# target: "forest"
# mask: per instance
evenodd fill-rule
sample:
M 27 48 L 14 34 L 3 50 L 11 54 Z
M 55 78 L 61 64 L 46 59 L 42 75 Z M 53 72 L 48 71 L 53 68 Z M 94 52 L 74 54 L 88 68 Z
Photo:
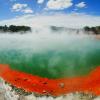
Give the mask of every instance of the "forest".
M 85 25 L 84 30 L 88 33 L 99 35 L 100 33 L 100 26 L 92 27 L 86 26 Z
M 0 26 L 0 33 L 4 32 L 2 33 L 6 32 L 4 33 L 8 32 L 12 33 L 16 32 L 20 32 L 23 33 L 31 31 L 31 27 L 27 26 L 20 26 L 12 25 L 8 26 L 7 25 L 3 26 Z

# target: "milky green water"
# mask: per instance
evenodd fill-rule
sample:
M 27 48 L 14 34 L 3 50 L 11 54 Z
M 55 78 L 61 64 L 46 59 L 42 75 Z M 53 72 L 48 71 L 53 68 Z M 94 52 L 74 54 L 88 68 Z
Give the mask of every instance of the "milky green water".
M 14 69 L 29 73 L 33 74 L 34 75 L 38 75 L 44 77 L 53 78 L 70 77 L 87 75 L 87 74 L 98 66 L 100 65 L 100 40 L 98 40 L 93 37 L 87 36 L 69 36 L 71 37 L 65 36 L 59 36 L 57 37 L 56 35 L 48 37 L 49 36 L 45 37 L 40 36 L 40 39 L 37 35 L 36 38 L 27 35 L 27 36 L 21 35 L 23 36 L 9 36 L 9 35 L 5 37 L 4 35 L 0 37 L 0 63 L 3 64 L 9 64 L 12 69 Z

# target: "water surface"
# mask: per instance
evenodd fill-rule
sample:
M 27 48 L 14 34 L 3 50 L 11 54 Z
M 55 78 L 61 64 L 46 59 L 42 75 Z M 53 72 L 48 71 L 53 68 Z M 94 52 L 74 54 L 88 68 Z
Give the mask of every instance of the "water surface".
M 34 75 L 37 75 L 50 78 L 70 77 L 87 75 L 90 71 L 94 69 L 98 66 L 100 65 L 100 40 L 98 40 L 93 36 L 84 35 L 84 34 L 79 35 L 74 34 L 70 35 L 66 34 L 49 34 L 43 33 L 45 34 L 22 34 L 24 35 L 17 34 L 11 35 L 13 34 L 0 34 L 0 63 L 3 64 L 9 64 L 11 68 L 25 72 L 30 73 Z

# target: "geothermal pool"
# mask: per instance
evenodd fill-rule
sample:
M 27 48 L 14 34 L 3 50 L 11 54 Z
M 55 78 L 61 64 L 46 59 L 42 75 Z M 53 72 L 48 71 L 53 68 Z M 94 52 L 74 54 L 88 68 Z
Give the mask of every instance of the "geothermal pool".
M 0 64 L 9 64 L 12 69 L 14 69 L 25 72 L 30 73 L 34 75 L 38 75 L 43 77 L 52 78 L 72 77 L 78 76 L 82 76 L 86 75 L 98 66 L 100 65 L 100 40 L 96 39 L 95 36 L 82 34 L 74 34 L 74 33 L 70 35 L 68 34 L 59 34 L 43 33 L 39 34 L 33 33 L 30 33 L 26 34 L 0 34 Z

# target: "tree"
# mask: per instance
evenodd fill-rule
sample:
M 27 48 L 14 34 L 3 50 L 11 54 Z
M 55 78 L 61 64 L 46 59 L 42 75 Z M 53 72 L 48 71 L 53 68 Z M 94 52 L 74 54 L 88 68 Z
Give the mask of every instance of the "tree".
M 90 31 L 90 29 L 87 25 L 86 27 L 84 27 L 85 32 L 86 31 Z
M 0 26 L 0 31 L 5 32 L 13 32 L 11 33 L 16 32 L 24 32 L 31 31 L 31 28 L 27 26 L 20 26 L 10 25 L 8 28 L 7 25 L 3 26 Z

